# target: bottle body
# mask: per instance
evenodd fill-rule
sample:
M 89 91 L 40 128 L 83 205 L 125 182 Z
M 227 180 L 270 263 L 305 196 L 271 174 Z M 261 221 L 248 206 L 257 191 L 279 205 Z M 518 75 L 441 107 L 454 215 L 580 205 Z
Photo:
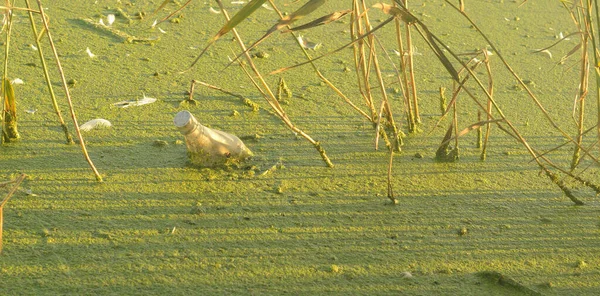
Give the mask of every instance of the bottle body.
M 195 165 L 210 167 L 236 163 L 252 156 L 252 153 L 238 137 L 224 132 L 206 127 L 199 123 L 193 115 L 187 111 L 182 111 L 176 114 L 174 121 L 175 125 L 184 136 L 190 162 Z

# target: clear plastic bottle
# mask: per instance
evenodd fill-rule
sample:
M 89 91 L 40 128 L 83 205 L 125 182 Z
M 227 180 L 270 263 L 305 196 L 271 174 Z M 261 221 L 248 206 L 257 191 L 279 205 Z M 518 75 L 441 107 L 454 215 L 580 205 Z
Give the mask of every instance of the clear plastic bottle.
M 199 123 L 195 117 L 188 111 L 181 111 L 174 117 L 174 124 L 184 136 L 190 161 L 195 165 L 210 167 L 237 163 L 253 155 L 252 153 L 238 137 L 224 132 L 206 127 Z

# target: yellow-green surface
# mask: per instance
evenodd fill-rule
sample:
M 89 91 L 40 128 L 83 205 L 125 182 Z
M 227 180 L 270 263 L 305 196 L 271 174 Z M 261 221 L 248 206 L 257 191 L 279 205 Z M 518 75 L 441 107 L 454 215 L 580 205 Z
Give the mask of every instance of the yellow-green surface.
M 77 145 L 66 146 L 46 90 L 26 15 L 16 13 L 9 78 L 21 78 L 26 84 L 15 86 L 18 101 L 20 142 L 0 147 L 0 180 L 7 180 L 22 172 L 31 176 L 22 186 L 36 195 L 19 192 L 4 208 L 4 249 L 0 257 L 0 295 L 124 294 L 286 294 L 519 295 L 597 295 L 600 291 L 600 204 L 592 192 L 581 188 L 575 192 L 587 205 L 575 206 L 544 176 L 519 144 L 494 128 L 487 162 L 480 162 L 473 134 L 461 140 L 461 160 L 456 163 L 437 163 L 432 159 L 446 128 L 407 137 L 402 152 L 394 158 L 394 187 L 399 203 L 393 207 L 386 197 L 387 152 L 373 150 L 374 128 L 320 82 L 307 66 L 282 74 L 295 95 L 283 105 L 293 122 L 323 144 L 336 167 L 326 168 L 314 148 L 265 111 L 254 112 L 239 99 L 197 86 L 198 106 L 180 105 L 193 78 L 226 88 L 267 106 L 238 68 L 223 69 L 236 46 L 229 33 L 213 45 L 192 71 L 181 75 L 223 23 L 222 16 L 208 12 L 212 2 L 194 1 L 176 20 L 158 25 L 165 33 L 149 28 L 155 17 L 129 23 L 119 15 L 113 27 L 138 37 L 162 37 L 156 44 L 124 44 L 121 39 L 89 25 L 81 19 L 97 19 L 120 8 L 133 16 L 144 10 L 149 15 L 162 1 L 47 1 L 49 19 L 67 77 L 76 81 L 72 93 L 80 124 L 95 117 L 110 120 L 114 127 L 84 133 L 91 156 L 106 181 L 97 184 Z M 528 80 L 553 117 L 569 132 L 575 131 L 570 115 L 578 77 L 574 58 L 562 67 L 554 64 L 577 43 L 577 36 L 553 49 L 554 59 L 530 52 L 554 43 L 558 35 L 576 30 L 559 1 L 530 1 L 520 8 L 513 1 L 467 1 L 467 10 L 497 44 L 518 73 Z M 204 124 L 241 136 L 256 157 L 240 169 L 199 169 L 187 166 L 185 145 L 171 121 L 175 113 L 186 108 Z M 497 99 L 509 118 L 538 150 L 548 149 L 564 142 L 563 137 L 552 129 L 514 81 L 509 80 L 498 59 L 492 56 Z M 459 52 L 479 49 L 487 46 L 456 13 L 436 0 L 412 5 L 416 13 L 437 35 Z M 416 64 L 425 132 L 431 130 L 439 115 L 437 88 L 449 85 L 449 76 L 422 42 L 417 42 Z M 256 49 L 270 55 L 254 61 L 265 73 L 303 60 L 291 36 L 275 34 Z M 360 105 L 353 73 L 343 69 L 354 65 L 347 50 L 318 63 L 324 74 Z M 332 25 L 302 34 L 323 45 L 320 54 L 347 43 L 348 18 Z M 262 8 L 242 25 L 241 34 L 248 44 L 263 34 L 277 18 L 273 12 Z M 110 104 L 142 96 L 159 98 L 155 104 L 119 109 Z M 462 128 L 476 121 L 475 107 L 463 96 L 460 111 Z M 567 166 L 572 148 L 568 147 L 549 154 L 554 162 Z M 350 1 L 331 1 L 315 14 L 322 15 L 349 5 Z M 379 33 L 384 43 L 390 45 L 394 42 L 391 27 Z M 600 181 L 597 165 L 592 165 L 582 176 Z M 520 283 L 514 286 L 494 279 L 495 272 Z M 374 10 L 370 15 L 375 24 L 387 17 Z M 396 114 L 401 119 L 401 99 L 393 97 Z M 157 19 L 176 8 L 170 3 Z M 240 8 L 225 1 L 232 13 Z M 92 60 L 85 51 L 87 47 L 97 56 Z M 267 78 L 274 87 L 280 76 Z M 385 61 L 386 75 L 394 72 Z M 292 12 L 301 2 L 284 9 Z M 260 175 L 274 165 L 278 169 Z M 61 94 L 61 109 L 67 111 Z M 58 87 L 57 72 L 51 71 Z

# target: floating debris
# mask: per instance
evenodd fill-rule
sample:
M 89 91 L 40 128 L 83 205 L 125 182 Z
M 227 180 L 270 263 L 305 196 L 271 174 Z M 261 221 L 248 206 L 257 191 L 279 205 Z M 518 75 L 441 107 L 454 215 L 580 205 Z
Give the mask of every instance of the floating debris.
M 31 44 L 28 46 L 33 50 L 37 51 L 38 49 L 35 45 Z
M 140 106 L 153 103 L 157 101 L 157 99 L 155 98 L 148 97 L 144 94 L 142 99 L 138 100 L 128 100 L 115 103 L 113 105 L 120 108 L 126 108 L 132 106 Z
M 402 278 L 413 278 L 413 276 L 409 271 L 405 271 L 400 274 Z
M 316 50 L 322 46 L 322 43 L 316 43 L 308 41 L 308 39 L 303 37 L 302 35 L 298 35 L 297 39 L 300 44 L 301 44 L 303 48 L 307 49 Z
M 99 118 L 98 119 L 94 119 L 87 122 L 80 126 L 80 130 L 83 131 L 89 131 L 96 128 L 109 127 L 113 126 L 112 125 L 108 120 Z
M 168 33 L 159 27 L 158 26 L 158 30 L 162 33 L 165 34 Z
M 97 55 L 93 54 L 89 48 L 90 47 L 86 48 L 86 52 L 90 58 L 95 58 L 96 56 Z
M 158 20 L 155 20 L 151 26 L 151 28 L 155 28 L 158 23 Z
M 400 56 L 401 56 L 401 54 L 398 50 L 394 49 L 392 51 L 395 55 Z
M 96 22 L 90 19 L 81 19 L 81 20 L 94 27 L 98 29 L 103 30 L 123 39 L 127 43 L 154 43 L 160 40 L 160 37 L 141 38 L 131 35 L 127 33 L 108 26 L 101 22 Z
M 247 2 L 243 1 L 232 1 L 231 4 L 234 5 L 243 5 Z
M 35 114 L 37 111 L 37 109 L 34 109 L 33 108 L 25 110 L 26 113 L 31 114 Z
M 10 81 L 12 85 L 20 85 L 24 84 L 24 81 L 23 80 L 19 78 L 16 78 Z
M 274 10 L 269 4 L 265 3 L 261 5 L 263 6 L 262 7 L 268 10 L 272 11 Z
M 541 53 L 545 54 L 551 59 L 553 59 L 553 56 L 551 52 L 547 49 L 542 49 L 544 50 L 535 50 L 534 53 Z
M 216 14 L 220 14 L 221 12 L 221 10 L 217 10 L 212 7 L 210 7 L 209 10 L 211 13 Z
M 210 167 L 232 164 L 236 164 L 252 156 L 252 153 L 237 136 L 203 126 L 196 119 L 189 111 L 181 111 L 174 117 L 174 123 L 182 135 L 184 135 L 189 159 L 192 164 L 201 166 Z
M 114 23 L 115 19 L 115 15 L 113 14 L 108 14 L 107 16 L 107 20 L 108 26 L 110 26 Z

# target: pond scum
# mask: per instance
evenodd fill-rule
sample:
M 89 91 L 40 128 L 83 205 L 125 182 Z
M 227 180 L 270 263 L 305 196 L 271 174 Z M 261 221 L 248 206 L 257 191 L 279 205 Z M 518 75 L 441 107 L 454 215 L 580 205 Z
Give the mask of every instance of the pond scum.
M 504 133 L 519 143 L 523 152 L 529 155 L 532 163 L 576 205 L 585 205 L 578 193 L 591 191 L 578 190 L 576 183 L 592 190 L 596 195 L 600 194 L 599 180 L 587 178 L 598 170 L 600 153 L 600 69 L 598 44 L 600 23 L 597 0 L 575 0 L 571 3 L 561 2 L 577 30 L 536 51 L 553 57 L 550 51 L 570 38 L 577 39 L 576 45 L 561 58 L 560 63 L 564 64 L 575 58 L 579 72 L 579 80 L 571 114 L 563 114 L 575 122 L 575 132 L 563 128 L 535 94 L 531 81 L 522 78 L 507 61 L 504 53 L 468 13 L 468 2 L 443 0 L 445 10 L 460 16 L 474 36 L 485 41 L 485 46 L 473 45 L 474 51 L 459 51 L 449 45 L 423 15 L 416 14 L 410 9 L 408 0 L 383 1 L 378 3 L 361 0 L 348 1 L 348 7 L 335 11 L 323 11 L 327 0 L 306 0 L 293 12 L 282 12 L 280 1 L 252 0 L 240 5 L 239 10 L 231 16 L 221 0 L 217 0 L 218 10 L 211 7 L 211 12 L 222 14 L 224 25 L 206 43 L 186 73 L 203 64 L 216 42 L 231 35 L 238 48 L 222 67 L 238 68 L 255 88 L 257 96 L 261 97 L 270 109 L 266 110 L 270 116 L 278 119 L 296 136 L 305 140 L 315 149 L 325 165 L 333 170 L 335 163 L 327 154 L 328 142 L 317 141 L 285 111 L 286 101 L 294 95 L 282 74 L 300 67 L 308 68 L 325 86 L 367 124 L 372 134 L 373 149 L 378 150 L 381 142 L 385 145 L 387 166 L 387 197 L 392 204 L 399 204 L 392 181 L 403 175 L 394 176 L 393 163 L 402 152 L 405 138 L 425 136 L 420 93 L 431 90 L 419 89 L 415 56 L 420 54 L 415 45 L 418 41 L 427 46 L 427 50 L 445 71 L 444 75 L 449 84 L 432 92 L 439 93 L 440 115 L 433 128 L 441 127 L 445 132 L 435 153 L 436 162 L 454 163 L 460 160 L 465 134 L 476 133 L 480 161 L 487 161 L 492 131 Z M 103 180 L 88 154 L 76 117 L 69 90 L 72 86 L 65 77 L 51 33 L 51 19 L 45 14 L 41 0 L 37 0 L 38 8 L 32 8 L 28 0 L 23 1 L 25 7 L 13 6 L 17 1 L 7 1 L 0 8 L 4 14 L 3 29 L 5 56 L 0 108 L 1 143 L 18 142 L 22 137 L 18 130 L 17 98 L 9 76 L 10 48 L 14 14 L 28 15 L 43 75 L 58 122 L 68 143 L 75 143 L 61 114 L 40 41 L 46 38 L 54 59 L 73 122 L 79 145 L 97 181 Z M 501 71 L 513 78 L 511 85 L 526 94 L 542 116 L 548 129 L 559 133 L 564 141 L 551 147 L 538 148 L 527 140 L 516 121 L 505 114 L 503 107 L 497 100 L 497 89 L 504 88 L 495 77 Z M 277 33 L 293 39 L 305 60 L 291 65 L 277 65 L 277 69 L 263 70 L 255 61 L 269 57 L 258 49 L 268 43 Z M 353 95 L 348 95 L 321 71 L 320 64 L 345 50 L 352 51 L 352 60 L 346 64 L 344 71 L 353 74 Z M 190 3 L 165 0 L 151 13 L 139 13 L 133 16 L 119 7 L 114 13 L 129 24 L 138 25 L 168 9 L 174 10 L 151 27 L 180 18 Z M 316 30 L 325 30 L 329 24 L 348 24 L 345 45 L 325 52 L 315 43 L 309 46 L 302 34 Z M 247 43 L 239 33 L 257 10 L 265 6 L 277 13 L 280 20 L 265 29 L 258 40 Z M 139 43 L 150 46 L 161 42 L 160 38 L 142 37 L 88 18 L 80 18 L 84 25 L 128 43 Z M 182 104 L 195 105 L 194 92 L 197 85 L 237 98 L 251 110 L 258 111 L 262 106 L 248 94 L 239 94 L 224 87 L 192 79 L 188 98 Z M 539 293 L 497 272 L 480 272 L 477 277 L 527 295 Z M 571 149 L 572 153 L 568 165 L 551 157 L 556 151 Z M 0 184 L 15 184 L 15 189 L 2 201 L 3 206 L 26 176 L 22 176 Z M 281 160 L 257 177 L 270 175 L 284 167 Z M 479 115 L 476 120 L 459 117 L 467 107 Z M 199 203 L 193 206 L 194 215 L 203 215 L 207 210 Z M 345 271 L 333 263 L 326 273 L 341 274 Z M 112 239 L 111 235 L 98 231 L 91 239 Z M 285 192 L 286 184 L 282 182 L 273 185 L 277 194 Z M 2 245 L 2 207 L 0 207 L 0 252 Z M 469 236 L 467 227 L 460 227 L 459 236 Z M 278 78 L 275 87 L 269 84 L 269 76 Z M 54 230 L 43 229 L 44 236 L 51 237 Z M 595 88 L 588 85 L 592 75 L 595 79 Z M 209 173 L 207 179 L 212 180 L 219 172 Z M 373 14 L 386 16 L 374 22 Z M 214 263 L 214 269 L 222 269 L 221 263 Z M 161 139 L 161 148 L 170 144 Z M 39 33 L 35 23 L 44 26 Z M 169 234 L 177 233 L 174 226 Z M 576 268 L 584 268 L 585 262 Z M 294 50 L 286 47 L 285 52 Z M 231 178 L 239 177 L 236 172 Z

